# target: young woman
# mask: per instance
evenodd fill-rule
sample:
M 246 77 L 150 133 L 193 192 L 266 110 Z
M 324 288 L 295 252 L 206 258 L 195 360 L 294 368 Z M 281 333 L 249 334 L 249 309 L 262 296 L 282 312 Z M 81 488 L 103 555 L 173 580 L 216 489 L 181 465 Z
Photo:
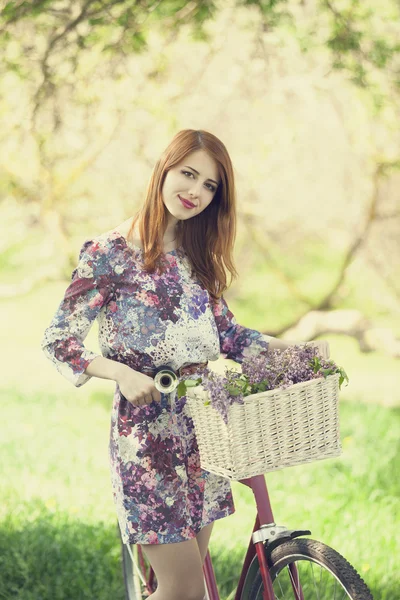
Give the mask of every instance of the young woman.
M 187 129 L 178 132 L 155 165 L 141 211 L 114 229 L 84 241 L 71 282 L 42 340 L 42 349 L 61 374 L 78 388 L 93 377 L 116 380 L 112 411 L 109 450 L 113 495 L 123 539 L 126 544 L 141 544 L 157 576 L 158 589 L 151 597 L 155 600 L 201 600 L 205 594 L 202 568 L 214 521 L 232 514 L 235 510 L 229 479 L 201 470 L 192 421 L 184 411 L 186 397 L 179 398 L 172 392 L 169 404 L 155 387 L 152 375 L 157 366 L 169 364 L 180 377 L 207 376 L 207 362 L 223 356 L 239 363 L 247 356 L 267 353 L 269 348 L 286 348 L 289 344 L 238 324 L 222 295 L 227 288 L 226 271 L 236 278 L 232 257 L 236 228 L 234 175 L 231 161 L 223 143 L 208 131 Z M 83 343 L 96 317 L 99 322 L 99 339 L 102 355 L 86 349 Z M 330 350 L 326 342 L 315 342 L 327 358 Z

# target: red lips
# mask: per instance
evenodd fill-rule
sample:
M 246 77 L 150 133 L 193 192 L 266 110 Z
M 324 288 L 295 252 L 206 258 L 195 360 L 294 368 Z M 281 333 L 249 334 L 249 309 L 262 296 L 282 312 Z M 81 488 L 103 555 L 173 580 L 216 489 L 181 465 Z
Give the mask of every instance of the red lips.
M 188 200 L 180 196 L 179 197 L 180 199 L 191 207 L 195 207 L 195 204 L 194 204 Z

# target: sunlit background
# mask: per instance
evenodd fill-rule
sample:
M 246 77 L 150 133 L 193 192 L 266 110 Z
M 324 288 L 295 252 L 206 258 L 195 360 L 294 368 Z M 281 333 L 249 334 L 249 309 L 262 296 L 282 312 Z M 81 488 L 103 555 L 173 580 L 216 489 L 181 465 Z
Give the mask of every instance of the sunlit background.
M 57 372 L 40 350 L 40 340 L 67 288 L 83 241 L 121 224 L 141 206 L 152 169 L 162 151 L 181 128 L 206 129 L 225 143 L 234 164 L 238 203 L 238 229 L 235 256 L 239 277 L 224 295 L 239 323 L 277 337 L 300 341 L 328 339 L 332 358 L 349 373 L 350 382 L 341 392 L 342 457 L 276 472 L 267 476 L 276 521 L 292 528 L 311 529 L 313 537 L 333 546 L 353 564 L 379 600 L 400 600 L 400 586 L 395 558 L 400 556 L 399 527 L 400 351 L 400 8 L 396 0 L 348 0 L 100 2 L 61 0 L 54 2 L 1 2 L 0 163 L 1 332 L 2 336 L 1 403 L 0 598 L 28 600 L 122 600 L 124 596 L 119 544 L 108 467 L 108 439 L 114 382 L 92 378 L 88 384 L 76 389 Z M 254 521 L 255 509 L 249 488 L 233 483 L 236 513 L 215 523 L 210 548 L 222 600 L 232 600 Z M 96 322 L 84 344 L 98 352 Z M 228 361 L 219 360 L 213 366 L 222 372 Z

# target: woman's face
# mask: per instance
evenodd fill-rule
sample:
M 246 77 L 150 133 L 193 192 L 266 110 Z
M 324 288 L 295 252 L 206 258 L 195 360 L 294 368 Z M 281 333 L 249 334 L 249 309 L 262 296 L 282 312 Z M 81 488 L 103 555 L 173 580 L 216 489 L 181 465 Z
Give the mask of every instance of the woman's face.
M 171 216 L 177 220 L 185 220 L 197 215 L 203 211 L 212 201 L 218 185 L 220 181 L 216 162 L 203 150 L 199 150 L 187 155 L 183 160 L 168 171 L 162 189 L 163 201 Z M 181 200 L 189 200 L 195 206 L 187 208 Z

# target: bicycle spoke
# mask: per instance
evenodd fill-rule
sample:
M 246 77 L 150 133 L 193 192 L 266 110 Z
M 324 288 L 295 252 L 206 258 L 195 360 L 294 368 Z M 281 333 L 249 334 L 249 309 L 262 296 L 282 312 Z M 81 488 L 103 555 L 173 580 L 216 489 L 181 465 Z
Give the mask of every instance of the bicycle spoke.
M 312 573 L 313 580 L 314 584 L 314 587 L 316 592 L 317 600 L 320 600 L 320 597 L 318 591 L 316 587 L 315 577 L 314 576 L 313 564 L 314 563 L 310 562 Z
M 323 571 L 322 567 L 319 567 L 320 571 L 320 574 L 318 586 L 318 599 L 320 599 L 321 598 L 323 600 L 323 578 Z
M 278 577 L 278 582 L 280 589 L 282 593 L 282 600 L 284 600 L 284 593 L 282 589 L 281 582 L 280 584 L 280 580 Z M 280 600 L 278 597 L 277 600 Z

